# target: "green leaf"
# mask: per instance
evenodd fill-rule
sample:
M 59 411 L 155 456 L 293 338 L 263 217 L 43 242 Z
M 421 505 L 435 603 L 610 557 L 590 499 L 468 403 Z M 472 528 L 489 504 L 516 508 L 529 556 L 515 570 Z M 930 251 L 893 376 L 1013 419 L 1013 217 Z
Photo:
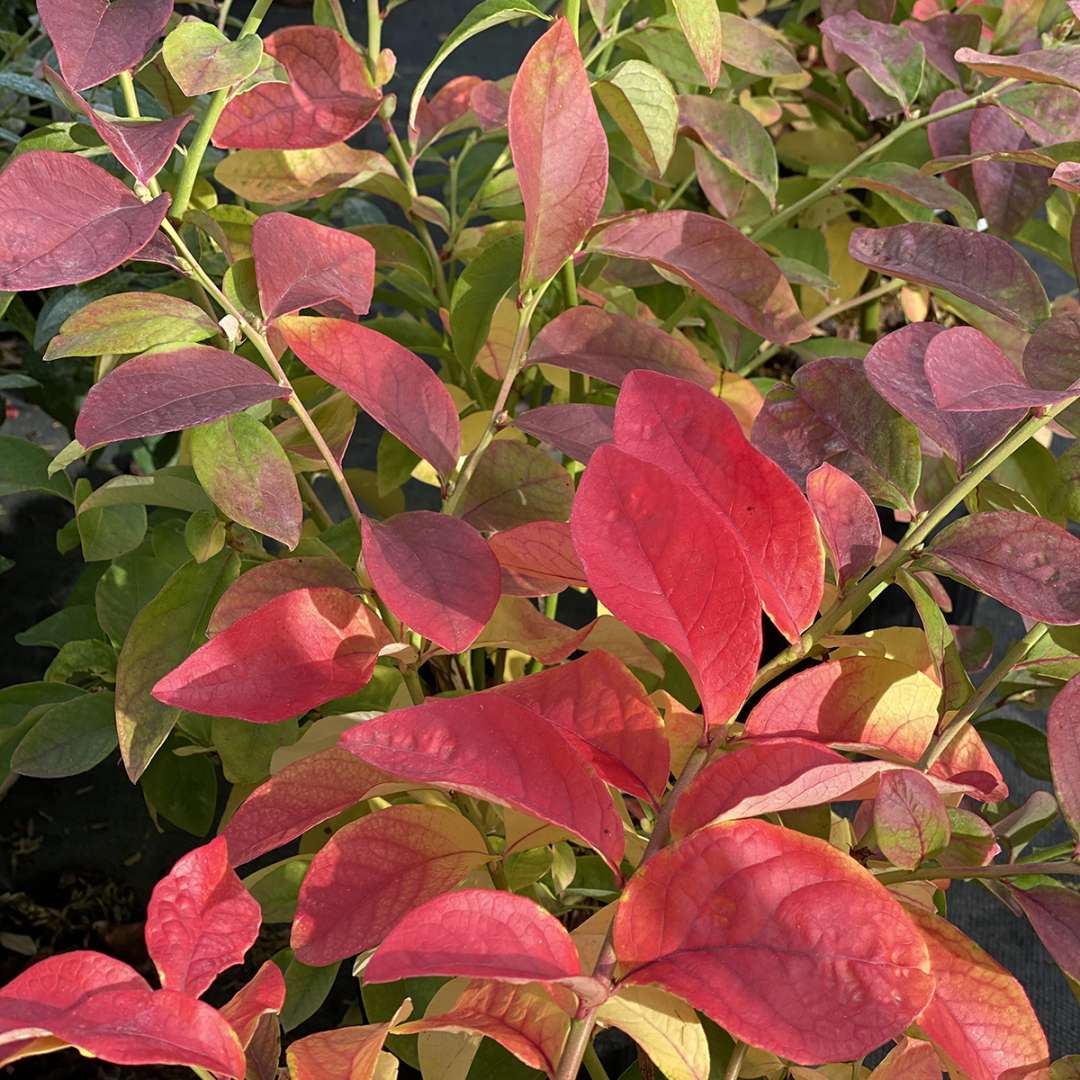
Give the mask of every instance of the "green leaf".
M 98 581 L 95 592 L 95 608 L 98 622 L 108 637 L 117 645 L 121 645 L 136 615 L 158 592 L 169 578 L 174 569 L 170 564 L 147 555 L 131 554 L 114 561 Z
M 191 512 L 213 511 L 213 504 L 195 480 L 193 470 L 183 467 L 170 467 L 145 476 L 125 475 L 114 478 L 90 494 L 79 504 L 80 515 L 92 509 L 114 506 L 159 506 Z
M 81 604 L 65 608 L 49 616 L 27 629 L 15 635 L 16 643 L 25 646 L 42 646 L 59 648 L 71 641 L 104 638 L 93 607 Z
M 380 497 L 384 497 L 390 493 L 402 487 L 410 477 L 421 458 L 389 432 L 384 431 L 380 439 L 377 450 L 377 490 Z
M 14 685 L 0 689 L 0 740 L 4 737 L 5 729 L 11 729 L 20 724 L 32 710 L 44 706 L 49 706 L 77 698 L 85 692 L 80 689 L 63 683 L 38 681 Z
M 130 777 L 135 781 L 142 775 L 176 723 L 181 710 L 161 704 L 152 697 L 151 690 L 157 681 L 176 667 L 205 640 L 205 630 L 210 614 L 224 590 L 239 573 L 239 558 L 230 551 L 225 551 L 204 564 L 187 563 L 174 573 L 153 599 L 142 608 L 132 622 L 119 657 L 116 686 L 116 712 L 121 751 Z
M 117 657 L 112 645 L 98 639 L 89 639 L 69 642 L 63 645 L 44 674 L 45 681 L 68 683 L 79 677 L 79 681 L 90 679 L 112 682 L 115 677 Z
M 64 357 L 140 353 L 162 344 L 200 342 L 219 333 L 221 328 L 201 308 L 185 300 L 159 293 L 131 292 L 106 296 L 81 308 L 63 322 L 58 333 L 50 342 L 43 358 L 53 360 Z
M 671 84 L 665 75 L 646 61 L 632 59 L 621 63 L 593 86 L 595 94 L 647 166 L 651 177 L 657 180 L 665 172 L 674 152 L 678 125 L 678 102 Z
M 410 104 L 409 119 L 409 130 L 415 129 L 416 116 L 422 96 L 434 74 L 449 55 L 466 41 L 490 28 L 518 18 L 531 17 L 550 20 L 549 16 L 527 0 L 482 0 L 446 37 L 417 81 Z
M 112 505 L 90 509 L 84 512 L 80 509 L 76 520 L 84 560 L 88 562 L 112 560 L 137 549 L 146 535 L 147 522 L 145 507 L 140 505 Z
M 105 759 L 117 746 L 113 693 L 104 692 L 85 694 L 48 709 L 18 744 L 12 755 L 11 770 L 22 775 L 43 778 L 57 778 L 75 775 L 87 771 Z
M 177 755 L 170 748 L 155 757 L 143 775 L 140 785 L 149 810 L 156 821 L 158 815 L 195 836 L 205 836 L 212 827 L 217 809 L 217 773 L 212 761 L 208 755 Z
M 26 440 L 12 436 L 0 435 L 0 496 L 26 491 L 39 490 L 73 501 L 71 483 L 65 475 L 49 476 L 50 454 L 44 449 Z
M 980 721 L 975 726 L 984 738 L 1010 752 L 1021 769 L 1033 778 L 1049 782 L 1051 778 L 1050 760 L 1045 733 L 1032 725 L 1007 717 L 999 716 Z
M 978 216 L 969 200 L 959 191 L 937 177 L 924 175 L 912 166 L 892 161 L 881 161 L 870 164 L 843 182 L 843 189 L 862 188 L 893 196 L 931 210 L 948 210 L 962 227 L 975 230 Z
M 243 879 L 244 886 L 262 908 L 262 922 L 291 922 L 295 914 L 298 893 L 304 877 L 314 855 L 298 855 L 260 869 Z
M 323 1003 L 328 995 L 336 977 L 340 962 L 323 967 L 311 967 L 291 957 L 284 971 L 286 990 L 285 1002 L 280 1014 L 280 1019 L 285 1032 L 290 1031 L 311 1017 Z
M 193 466 L 200 483 L 214 504 L 230 519 L 278 541 L 291 549 L 299 542 L 302 519 L 302 506 L 296 479 L 284 449 L 265 426 L 245 413 L 238 413 L 192 429 L 190 445 Z
M 716 0 L 673 0 L 675 11 L 687 42 L 705 76 L 705 80 L 711 89 L 715 89 L 722 74 L 722 51 L 723 28 Z
M 47 474 L 50 479 L 57 473 L 62 472 L 66 467 L 82 457 L 86 453 L 86 449 L 77 440 L 73 440 L 48 463 Z
M 471 365 L 486 339 L 494 311 L 500 300 L 516 285 L 520 271 L 523 251 L 523 237 L 519 234 L 505 237 L 488 247 L 467 266 L 455 283 L 450 306 L 450 329 L 455 354 L 462 365 Z
M 189 551 L 196 562 L 202 563 L 207 561 L 223 549 L 226 537 L 226 529 L 225 524 L 212 509 L 205 509 L 192 514 L 185 525 L 185 541 Z
M 262 39 L 256 34 L 248 34 L 232 42 L 216 27 L 201 20 L 183 20 L 165 38 L 162 48 L 164 63 L 185 96 L 193 97 L 232 85 L 247 78 L 256 71 L 263 53 Z
M 226 779 L 233 783 L 256 784 L 266 779 L 270 773 L 270 762 L 274 751 L 295 741 L 298 732 L 296 721 L 287 721 L 281 724 L 255 724 L 231 718 L 215 717 L 211 723 L 211 740 L 220 757 Z

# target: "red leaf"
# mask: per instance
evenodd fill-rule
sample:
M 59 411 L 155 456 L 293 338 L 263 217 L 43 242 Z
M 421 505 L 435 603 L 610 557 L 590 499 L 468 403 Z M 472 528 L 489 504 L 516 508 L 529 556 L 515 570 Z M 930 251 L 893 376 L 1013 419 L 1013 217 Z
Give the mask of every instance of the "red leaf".
M 932 972 L 936 985 L 933 999 L 917 1020 L 921 1030 L 970 1080 L 1011 1080 L 1012 1076 L 1021 1077 L 1047 1063 L 1049 1055 L 1046 1040 L 1037 1018 L 1019 982 L 959 930 L 941 918 L 913 908 L 907 912 L 923 936 L 929 950 Z
M 872 818 L 879 849 L 894 866 L 912 870 L 945 848 L 950 838 L 949 818 L 940 795 L 932 783 L 914 769 L 902 769 L 885 773 L 881 776 L 879 789 L 873 803 Z
M 580 959 L 572 939 L 559 922 L 535 902 L 525 897 L 492 890 L 469 889 L 444 894 L 408 912 L 385 938 L 364 970 L 364 983 L 389 982 L 426 975 L 463 976 L 513 982 L 549 982 L 581 976 Z
M 614 925 L 613 944 L 626 982 L 662 985 L 711 1017 L 736 1038 L 802 1064 L 862 1056 L 907 1028 L 934 992 L 926 948 L 896 901 L 859 865 L 823 841 L 757 820 L 712 826 L 660 852 L 633 876 L 620 902 Z
M 126 186 L 93 163 L 76 155 L 43 150 L 26 152 L 12 159 L 0 174 L 0 221 L 5 222 L 0 246 L 0 290 L 21 291 L 78 283 L 100 276 L 136 255 L 154 237 L 170 203 L 170 196 L 163 195 L 146 204 L 137 199 Z
M 825 742 L 841 748 L 882 750 L 908 761 L 918 761 L 937 728 L 941 688 L 927 676 L 902 662 L 875 656 L 850 656 L 816 665 L 790 677 L 760 700 L 746 720 L 745 733 L 748 737 L 798 737 Z
M 684 378 L 708 389 L 716 383 L 716 374 L 687 343 L 647 323 L 595 307 L 579 306 L 567 310 L 545 325 L 529 346 L 528 357 L 530 363 L 547 364 L 579 372 L 620 387 L 630 371 L 643 369 Z
M 280 29 L 263 39 L 264 51 L 280 63 L 289 75 L 289 83 L 264 83 L 234 98 L 226 107 L 213 131 L 213 145 L 224 148 L 287 150 L 327 147 L 341 142 L 365 126 L 375 115 L 382 100 L 379 91 L 372 86 L 360 54 L 333 28 L 304 25 Z
M 982 738 L 974 728 L 969 726 L 951 744 L 929 771 L 930 776 L 975 788 L 975 792 L 968 792 L 974 797 L 987 802 L 1003 802 L 1008 796 L 1008 788 L 999 769 L 990 754 Z
M 613 407 L 579 404 L 556 404 L 528 410 L 513 419 L 514 426 L 576 460 L 587 463 L 598 446 L 613 439 L 614 411 Z
M 153 687 L 154 697 L 163 703 L 207 715 L 235 717 L 257 723 L 273 723 L 302 714 L 327 701 L 356 692 L 370 680 L 380 649 L 391 641 L 388 631 L 366 605 L 345 591 L 333 588 L 306 588 L 279 595 L 216 636 Z
M 753 679 L 762 643 L 757 592 L 739 539 L 726 520 L 666 471 L 607 445 L 594 454 L 580 482 L 571 520 L 573 541 L 591 587 L 603 605 L 631 628 L 656 638 L 677 652 L 693 678 L 710 724 L 724 723 L 744 701 Z
M 602 780 L 655 804 L 666 786 L 669 773 L 669 751 L 659 716 L 641 685 L 620 662 L 601 650 L 538 674 L 500 686 L 487 693 L 509 698 L 533 712 L 537 721 L 553 724 L 592 765 Z
M 227 841 L 219 836 L 208 844 L 195 849 L 182 857 L 154 888 L 148 907 L 145 933 L 147 948 L 157 970 L 162 986 L 198 997 L 207 989 L 221 971 L 241 962 L 258 935 L 261 919 L 260 906 L 247 892 L 229 865 Z
M 377 1066 L 384 1041 L 394 1024 L 393 1020 L 387 1023 L 322 1031 L 291 1043 L 287 1048 L 288 1076 L 293 1080 L 378 1080 Z
M 806 484 L 807 498 L 819 525 L 833 565 L 838 585 L 842 592 L 847 584 L 858 579 L 871 568 L 881 543 L 882 533 L 877 511 L 869 497 L 859 485 L 844 472 L 825 462 L 808 474 Z
M 932 541 L 922 561 L 927 569 L 959 579 L 1032 619 L 1056 625 L 1080 624 L 1080 541 L 1057 524 L 1015 510 L 971 514 L 945 528 Z
M 1080 894 L 1071 889 L 1055 885 L 1039 885 L 1029 889 L 1010 888 L 1010 894 L 1024 911 L 1040 939 L 1063 972 L 1075 983 L 1080 977 Z
M 534 521 L 491 535 L 489 545 L 501 569 L 501 587 L 504 594 L 518 596 L 543 596 L 560 592 L 568 586 L 586 587 L 584 573 L 573 547 L 569 525 L 563 522 L 549 521 Z
M 96 111 L 54 71 L 47 65 L 43 65 L 43 74 L 65 106 L 73 112 L 80 112 L 87 116 L 95 130 L 112 151 L 117 160 L 144 186 L 161 170 L 170 157 L 182 130 L 192 118 L 191 114 L 160 120 L 141 120 L 107 119 Z
M 174 350 L 147 353 L 132 359 L 113 370 L 90 389 L 76 423 L 75 436 L 87 448 L 110 442 L 170 432 L 199 425 L 271 400 L 287 398 L 289 393 L 268 372 L 238 355 L 205 345 L 189 345 Z
M 946 412 L 937 405 L 925 368 L 925 358 L 930 343 L 948 330 L 927 322 L 905 326 L 882 337 L 873 345 L 864 360 L 864 370 L 872 386 L 886 401 L 936 442 L 963 472 L 988 449 L 1000 441 L 1023 416 L 1023 411 L 1015 410 L 985 414 L 965 414 Z
M 246 1047 L 250 1044 L 263 1017 L 280 1013 L 285 1001 L 286 987 L 281 970 L 271 959 L 262 964 L 256 973 L 220 1010 L 221 1014 L 235 1031 L 242 1046 Z
M 252 247 L 261 306 L 267 319 L 332 302 L 358 316 L 368 313 L 374 284 L 375 253 L 371 243 L 359 236 L 284 212 L 273 212 L 257 219 L 252 230 Z
M 231 584 L 222 596 L 210 617 L 206 635 L 211 637 L 223 631 L 237 621 L 276 597 L 298 589 L 317 587 L 333 587 L 346 590 L 358 589 L 355 575 L 336 558 L 325 556 L 309 556 L 276 560 L 260 564 L 245 572 Z
M 485 81 L 474 75 L 463 75 L 451 79 L 438 90 L 431 99 L 421 98 L 416 113 L 416 127 L 409 133 L 413 144 L 419 150 L 431 143 L 443 129 L 466 116 L 472 107 L 471 98 L 473 90 Z
M 1075 836 L 1080 838 L 1080 677 L 1075 677 L 1058 692 L 1050 708 L 1047 723 L 1047 738 L 1054 789 L 1064 816 Z
M 286 843 L 365 798 L 389 778 L 343 750 L 333 747 L 291 763 L 263 783 L 243 801 L 221 831 L 228 843 L 230 863 L 236 867 Z
M 483 537 L 467 522 L 444 514 L 427 511 L 401 513 L 380 524 L 364 519 L 362 528 L 364 564 L 381 599 L 407 626 L 454 654 L 468 650 L 490 618 L 501 595 L 499 565 Z
M 460 425 L 457 410 L 444 384 L 420 358 L 385 335 L 367 327 L 337 319 L 291 316 L 279 318 L 275 324 L 292 350 L 314 372 L 329 383 L 345 391 L 379 423 L 419 455 L 429 461 L 442 476 L 449 476 L 456 467 L 460 440 Z M 362 365 L 355 362 L 358 356 L 364 357 Z
M 340 745 L 371 765 L 401 779 L 437 785 L 509 806 L 566 829 L 600 852 L 616 872 L 623 853 L 623 830 L 606 787 L 577 749 L 553 725 L 539 724 L 533 711 L 501 697 L 475 694 L 453 699 L 439 699 L 373 719 L 344 732 Z
M 728 522 L 741 545 L 763 606 L 789 641 L 796 641 L 816 616 L 822 595 L 824 566 L 816 524 L 806 498 L 778 466 L 749 443 L 731 409 L 711 394 L 686 382 L 648 372 L 635 372 L 627 378 L 616 405 L 615 446 L 664 469 Z
M 897 1045 L 874 1070 L 871 1080 L 941 1080 L 942 1068 L 933 1046 L 925 1042 L 905 1037 L 899 1041 Z
M 1063 314 L 1054 317 L 1039 326 L 1029 339 L 1024 349 L 1022 360 L 1025 377 L 1032 387 L 1048 390 L 1062 390 L 1080 378 L 1080 316 Z M 1080 428 L 1080 408 L 1074 404 L 1058 415 L 1058 422 L 1075 434 Z M 1074 231 L 1078 254 L 1080 256 L 1080 231 Z
M 589 248 L 619 257 L 648 261 L 684 279 L 693 289 L 744 325 L 772 342 L 784 344 L 805 339 L 811 331 L 799 310 L 788 282 L 771 258 L 737 229 L 704 213 L 672 210 L 637 215 L 605 227 L 590 242 Z
M 966 412 L 985 412 L 1006 409 L 1021 410 L 1031 407 L 1054 404 L 1076 394 L 1073 390 L 1036 390 L 1028 385 L 1014 364 L 988 337 L 972 327 L 953 327 L 938 334 L 929 341 L 925 354 L 925 371 L 938 407 L 943 410 Z
M 517 73 L 510 96 L 508 116 L 509 143 L 525 210 L 525 246 L 520 278 L 522 291 L 548 280 L 572 254 L 598 219 L 606 191 L 608 176 L 608 147 L 573 31 L 565 18 L 557 20 L 530 50 Z
M 37 7 L 42 23 L 54 46 L 65 78 L 77 90 L 83 90 L 97 85 L 123 71 L 133 69 L 151 48 L 165 27 L 173 8 L 173 0 L 123 0 L 111 3 L 107 0 L 39 0 Z
M 471 872 L 491 859 L 482 834 L 455 809 L 407 804 L 393 806 L 350 823 L 338 830 L 317 853 L 301 884 L 290 943 L 298 959 L 309 965 L 324 966 L 372 948 L 384 938 L 405 911 L 458 886 Z M 366 969 L 364 981 L 372 981 Z

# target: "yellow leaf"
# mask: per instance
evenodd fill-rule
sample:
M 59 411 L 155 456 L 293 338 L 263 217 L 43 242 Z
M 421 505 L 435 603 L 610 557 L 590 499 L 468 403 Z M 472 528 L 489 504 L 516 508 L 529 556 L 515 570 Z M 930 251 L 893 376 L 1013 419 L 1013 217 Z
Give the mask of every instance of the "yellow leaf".
M 423 1080 L 466 1080 L 481 1041 L 481 1035 L 462 1032 L 440 1031 L 419 1032 L 418 1039 L 418 1057 Z M 425 1016 L 435 1017 L 449 1012 L 468 983 L 466 978 L 451 979 L 437 990 L 425 1012 Z

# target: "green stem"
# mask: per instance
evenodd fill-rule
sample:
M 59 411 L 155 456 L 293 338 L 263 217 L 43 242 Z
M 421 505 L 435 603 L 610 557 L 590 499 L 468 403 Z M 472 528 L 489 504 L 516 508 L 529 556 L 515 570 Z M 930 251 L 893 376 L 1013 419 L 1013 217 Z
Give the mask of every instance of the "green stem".
M 821 638 L 829 634 L 846 615 L 856 616 L 867 606 L 876 590 L 890 581 L 896 572 L 918 547 L 922 545 L 955 508 L 962 504 L 975 488 L 1033 436 L 1048 425 L 1061 412 L 1077 399 L 1070 398 L 1045 411 L 1043 415 L 1030 417 L 1015 428 L 1011 434 L 987 454 L 917 523 L 907 533 L 890 556 L 827 611 L 804 633 L 798 643 L 784 650 L 760 669 L 751 690 L 755 693 L 807 656 Z
M 332 527 L 334 523 L 333 519 L 319 497 L 310 481 L 303 473 L 297 473 L 297 482 L 303 501 L 308 505 L 314 519 L 319 526 L 321 531 Z
M 218 29 L 224 33 L 228 22 L 229 13 L 234 0 L 221 0 L 217 22 Z
M 290 390 L 289 404 L 308 433 L 338 487 L 356 525 L 360 530 L 363 516 L 341 468 L 317 425 L 292 388 L 291 384 L 266 338 L 251 324 L 243 313 L 228 298 L 201 266 L 176 229 L 169 221 L 165 219 L 160 227 L 171 239 L 180 256 L 187 262 L 190 272 L 225 311 L 233 316 L 281 386 Z
M 895 130 L 869 147 L 804 197 L 768 219 L 749 236 L 756 243 L 799 215 L 809 207 L 832 192 L 838 183 L 872 160 L 889 147 L 912 132 L 926 126 L 930 123 L 974 108 L 995 96 L 1015 80 L 1005 79 L 989 89 L 958 104 L 902 123 Z
M 583 1062 L 584 1066 L 591 1080 L 610 1080 L 608 1074 L 599 1058 L 591 1041 L 586 1045 Z
M 378 57 L 381 51 L 381 34 L 383 17 L 380 8 L 379 0 L 367 0 L 367 45 L 369 69 L 373 78 L 375 79 Z
M 403 680 L 414 706 L 424 704 L 426 697 L 416 669 L 411 667 L 407 667 L 402 670 Z
M 643 28 L 647 20 L 639 20 L 629 26 L 606 37 L 602 36 L 595 46 L 584 58 L 584 65 L 587 69 L 605 50 L 611 47 L 620 40 L 638 32 Z
M 570 26 L 575 42 L 579 41 L 580 5 L 580 0 L 564 0 L 563 9 L 563 14 Z
M 567 309 L 580 305 L 577 288 L 576 273 L 572 255 L 563 265 L 561 273 Z M 572 403 L 584 403 L 588 391 L 588 377 L 578 372 L 571 371 L 569 382 L 569 398 Z
M 723 1080 L 737 1080 L 749 1048 L 745 1042 L 740 1041 L 736 1041 L 735 1046 L 724 1073 Z
M 691 171 L 659 205 L 657 210 L 667 210 L 672 208 L 683 195 L 696 178 L 695 172 Z
M 945 879 L 987 879 L 991 880 L 1030 875 L 1069 876 L 1080 876 L 1080 862 L 1061 862 L 1021 863 L 960 867 L 927 867 L 912 871 L 899 870 L 876 874 L 876 881 L 886 885 L 906 882 Z
M 170 217 L 181 222 L 188 209 L 201 164 L 219 118 L 229 100 L 231 87 L 224 87 L 214 92 L 207 107 L 206 112 L 188 148 L 186 159 L 177 183 L 170 211 Z M 250 13 L 239 31 L 238 38 L 255 33 L 273 0 L 255 0 Z
M 981 707 L 989 698 L 996 688 L 1027 655 L 1049 630 L 1047 624 L 1039 622 L 1035 624 L 1022 638 L 1012 644 L 1000 661 L 981 683 L 977 691 L 956 714 L 932 745 L 927 750 L 919 764 L 919 768 L 925 771 L 931 768 L 954 741 L 968 726 Z
M 127 114 L 133 119 L 139 119 L 141 115 L 131 71 L 121 71 L 118 76 Z M 152 197 L 158 197 L 161 193 L 161 189 L 156 177 L 151 177 L 148 181 L 146 187 Z

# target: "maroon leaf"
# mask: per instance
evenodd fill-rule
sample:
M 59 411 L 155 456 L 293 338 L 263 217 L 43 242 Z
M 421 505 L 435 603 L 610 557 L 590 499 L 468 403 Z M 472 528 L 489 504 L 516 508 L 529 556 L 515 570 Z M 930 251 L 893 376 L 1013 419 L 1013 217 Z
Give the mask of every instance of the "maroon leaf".
M 949 526 L 935 537 L 922 561 L 927 568 L 968 583 L 1029 618 L 1055 625 L 1080 624 L 1080 541 L 1058 525 L 1025 513 L 1010 510 L 969 515 Z
M 439 89 L 430 100 L 421 97 L 416 112 L 416 126 L 410 132 L 410 137 L 415 147 L 419 150 L 431 143 L 444 129 L 466 116 L 472 108 L 472 92 L 485 81 L 474 75 L 463 75 L 450 80 Z M 474 120 L 471 126 L 477 126 Z
M 1050 315 L 1048 300 L 1038 277 L 1023 257 L 1006 242 L 990 235 L 933 223 L 914 222 L 880 229 L 856 229 L 850 237 L 849 252 L 854 259 L 880 272 L 936 288 L 942 288 L 1015 325 L 1030 329 Z
M 573 540 L 590 585 L 599 600 L 624 623 L 669 645 L 687 667 L 702 699 L 708 724 L 723 724 L 738 709 L 749 690 L 760 653 L 761 633 L 757 591 L 738 536 L 726 519 L 667 472 L 609 445 L 596 451 L 581 480 L 571 519 Z
M 178 990 L 197 997 L 206 991 L 221 971 L 241 962 L 258 935 L 261 922 L 260 904 L 250 896 L 229 864 L 226 838 L 219 836 L 208 844 L 193 850 L 181 858 L 167 875 L 157 883 L 150 898 L 145 929 L 147 949 L 153 960 L 163 987 Z
M 979 15 L 942 12 L 929 19 L 905 19 L 901 24 L 915 40 L 922 44 L 925 51 L 926 60 L 955 84 L 960 85 L 964 78 L 953 56 L 958 48 L 978 45 L 983 25 Z
M 1080 979 L 1080 894 L 1070 889 L 1054 885 L 1038 885 L 1030 889 L 1010 888 L 1010 895 L 1020 905 L 1043 944 L 1061 969 L 1074 983 Z
M 363 519 L 363 561 L 381 599 L 407 626 L 454 654 L 469 649 L 492 615 L 501 593 L 499 564 L 482 536 L 464 520 L 428 511 L 415 511 L 396 515 L 382 525 Z
M 1063 162 L 1056 167 L 1050 178 L 1051 183 L 1068 191 L 1080 193 L 1080 163 L 1074 162 Z
M 1080 89 L 1080 48 L 1066 46 L 1061 48 L 1028 51 L 1009 56 L 996 56 L 967 48 L 959 49 L 954 59 L 976 71 L 995 77 L 1011 77 L 1040 83 L 1060 85 Z
M 276 597 L 213 638 L 153 687 L 156 700 L 205 715 L 234 717 L 258 723 L 274 723 L 301 714 L 329 700 L 356 692 L 370 680 L 380 649 L 391 641 L 388 631 L 367 606 L 351 594 L 335 588 L 305 588 Z
M 971 111 L 957 113 L 932 122 L 927 125 L 927 137 L 932 153 L 936 158 L 963 157 L 970 155 L 970 135 Z M 945 180 L 972 201 L 976 199 L 970 167 L 950 169 L 944 176 Z M 948 90 L 939 95 L 931 105 L 931 114 L 940 112 L 967 100 L 967 94 L 960 90 Z
M 322 26 L 294 26 L 275 31 L 263 40 L 264 50 L 286 69 L 289 83 L 264 83 L 230 101 L 213 131 L 214 145 L 224 148 L 291 150 L 328 147 L 341 142 L 365 126 L 376 115 L 382 96 L 371 83 L 361 55 L 336 30 Z
M 0 174 L 0 221 L 3 225 L 0 247 L 0 290 L 21 291 L 82 282 L 108 272 L 134 256 L 151 241 L 165 215 L 171 198 L 165 194 L 146 204 L 137 199 L 128 188 L 97 165 L 76 155 L 43 150 L 26 152 L 12 159 Z
M 822 21 L 821 30 L 836 50 L 848 56 L 863 69 L 881 91 L 898 100 L 907 112 L 922 82 L 924 59 L 923 47 L 902 27 L 868 18 L 856 9 L 842 14 L 833 15 Z
M 386 775 L 335 746 L 291 763 L 263 783 L 243 801 L 221 831 L 228 842 L 230 863 L 235 866 L 249 861 L 286 843 L 358 802 L 388 780 Z
M 260 1020 L 268 1014 L 279 1014 L 284 1004 L 286 986 L 281 970 L 271 959 L 262 964 L 256 973 L 220 1010 L 221 1014 L 234 1030 L 242 1046 L 247 1047 L 255 1036 Z
M 807 498 L 820 527 L 835 571 L 837 584 L 842 591 L 849 582 L 859 579 L 872 566 L 881 543 L 882 533 L 876 508 L 861 487 L 844 472 L 824 462 L 807 476 Z
M 566 829 L 601 853 L 616 873 L 623 853 L 623 829 L 605 785 L 577 749 L 551 724 L 538 724 L 533 711 L 501 697 L 474 694 L 465 697 L 432 700 L 423 705 L 397 711 L 362 723 L 343 734 L 340 744 L 363 761 L 402 779 L 436 785 L 512 807 Z
M 252 247 L 261 306 L 267 319 L 332 302 L 355 315 L 365 315 L 369 309 L 374 282 L 375 251 L 368 241 L 351 233 L 283 212 L 273 212 L 257 219 L 252 230 Z
M 786 638 L 796 642 L 817 614 L 823 587 L 823 560 L 814 517 L 804 496 L 780 468 L 748 442 L 737 419 L 729 407 L 705 390 L 669 376 L 640 371 L 631 374 L 624 384 L 616 405 L 615 446 L 664 469 L 728 521 L 743 550 L 763 606 Z
M 669 751 L 658 714 L 646 696 L 642 686 L 618 660 L 601 650 L 535 675 L 508 683 L 489 691 L 489 695 L 508 698 L 534 713 L 536 722 L 554 725 L 592 766 L 603 780 L 655 805 L 666 786 L 669 773 Z
M 1040 325 L 1030 337 L 1024 350 L 1022 361 L 1025 376 L 1032 387 L 1043 390 L 1063 390 L 1080 379 L 1080 316 L 1063 313 L 1055 316 Z M 1057 417 L 1058 422 L 1075 434 L 1080 431 L 1080 405 L 1072 405 Z
M 502 593 L 515 596 L 544 596 L 560 592 L 568 586 L 587 587 L 584 572 L 574 550 L 569 525 L 563 522 L 535 521 L 492 535 L 488 543 L 500 566 Z
M 109 147 L 119 162 L 144 186 L 158 173 L 168 160 L 177 142 L 180 133 L 192 117 L 188 114 L 180 117 L 160 120 L 141 120 L 107 119 L 97 112 L 54 71 L 45 64 L 43 74 L 61 100 L 71 111 L 85 114 L 98 134 Z
M 1072 679 L 1057 695 L 1050 708 L 1047 723 L 1047 738 L 1054 789 L 1063 814 L 1074 835 L 1080 840 L 1080 677 Z
M 613 439 L 614 423 L 614 409 L 609 406 L 574 404 L 556 404 L 528 410 L 514 418 L 513 425 L 576 460 L 586 464 L 597 447 Z
M 716 374 L 688 344 L 649 324 L 595 307 L 579 306 L 567 310 L 548 323 L 534 339 L 529 348 L 528 362 L 548 364 L 580 372 L 618 386 L 631 371 L 642 368 L 685 378 L 709 389 L 716 383 Z
M 949 411 L 970 412 L 991 412 L 1004 409 L 1014 410 L 1053 404 L 1077 395 L 1080 390 L 1035 390 L 1027 384 L 1014 364 L 986 335 L 971 327 L 953 327 L 936 335 L 928 342 L 924 361 L 925 371 L 938 407 Z
M 380 983 L 427 975 L 462 976 L 512 982 L 553 982 L 581 975 L 580 957 L 571 937 L 554 916 L 526 897 L 491 890 L 468 889 L 440 895 L 407 913 L 384 940 L 364 970 L 365 983 Z
M 510 147 L 525 210 L 525 245 L 520 277 L 522 291 L 553 277 L 597 221 L 608 185 L 608 143 L 598 115 L 574 33 L 566 19 L 559 19 L 531 48 L 516 75 L 510 95 L 508 121 Z
M 872 386 L 885 400 L 930 437 L 955 461 L 960 472 L 964 471 L 988 449 L 1000 441 L 1023 416 L 1022 410 L 974 414 L 946 412 L 937 405 L 925 368 L 925 357 L 930 343 L 938 336 L 946 332 L 945 328 L 926 322 L 905 326 L 880 338 L 870 350 L 864 360 L 864 370 Z
M 338 319 L 289 316 L 278 319 L 275 324 L 292 350 L 315 374 L 346 392 L 379 423 L 436 468 L 441 475 L 449 476 L 456 466 L 460 439 L 460 424 L 456 407 L 444 384 L 420 358 L 385 335 L 367 327 Z M 356 356 L 363 356 L 363 364 L 356 363 Z
M 289 389 L 281 387 L 268 372 L 238 355 L 205 345 L 188 345 L 178 349 L 143 354 L 119 366 L 91 388 L 76 422 L 75 436 L 87 448 L 109 442 L 170 432 L 199 425 L 266 401 L 288 397 Z
M 787 281 L 771 257 L 734 227 L 702 213 L 673 210 L 637 215 L 600 229 L 589 244 L 592 249 L 619 257 L 648 261 L 680 277 L 712 303 L 766 339 L 784 344 L 808 338 L 811 330 L 799 310 Z
M 43 25 L 53 43 L 64 77 L 76 91 L 94 87 L 120 72 L 134 68 L 150 49 L 164 29 L 173 9 L 173 0 L 39 0 L 37 7 Z

